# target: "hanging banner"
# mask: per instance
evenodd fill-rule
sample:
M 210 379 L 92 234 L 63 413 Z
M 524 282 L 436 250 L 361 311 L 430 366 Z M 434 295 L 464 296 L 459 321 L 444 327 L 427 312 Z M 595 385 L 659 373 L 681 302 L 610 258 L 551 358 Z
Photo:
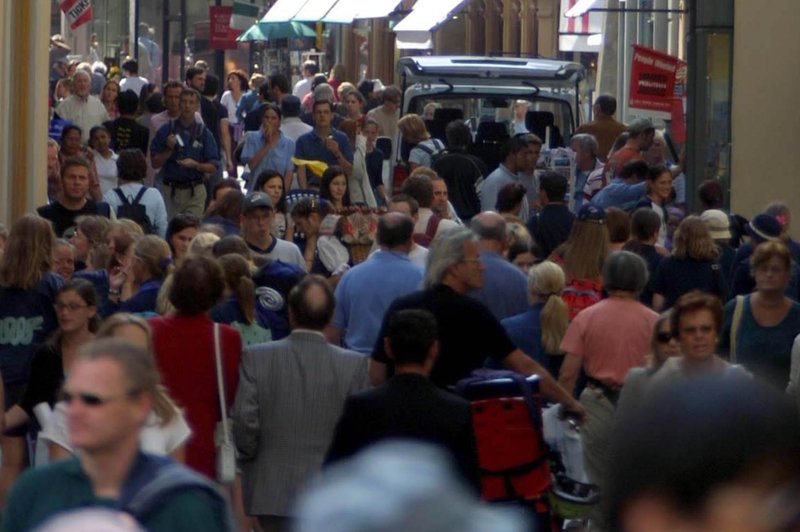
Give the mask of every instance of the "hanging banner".
M 60 10 L 64 13 L 71 30 L 74 30 L 86 23 L 90 22 L 93 17 L 93 13 L 91 0 L 62 0 L 59 5 Z
M 235 49 L 237 48 L 236 36 L 240 33 L 239 30 L 231 29 L 230 24 L 232 13 L 232 6 L 209 6 L 210 18 L 210 34 L 209 47 L 216 50 Z
M 673 99 L 675 95 L 676 74 L 681 67 L 685 67 L 685 63 L 679 59 L 659 51 L 634 44 L 630 78 L 629 97 L 629 107 L 633 108 L 670 113 L 673 111 Z

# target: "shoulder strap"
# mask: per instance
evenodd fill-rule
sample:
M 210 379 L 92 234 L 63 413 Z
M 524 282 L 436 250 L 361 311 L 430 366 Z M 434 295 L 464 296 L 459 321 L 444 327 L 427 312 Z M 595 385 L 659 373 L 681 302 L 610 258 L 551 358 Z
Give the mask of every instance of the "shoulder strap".
M 127 205 L 130 203 L 129 202 L 124 194 L 121 189 L 120 187 L 113 189 L 114 191 L 121 201 L 123 205 Z
M 97 202 L 98 210 L 99 213 L 103 216 L 107 218 L 111 218 L 111 208 L 109 204 L 103 201 L 99 202 Z
M 147 190 L 146 186 L 142 185 L 142 186 L 133 201 L 133 205 L 138 205 L 143 197 Z
M 429 155 L 430 156 L 434 154 L 433 149 L 421 143 L 420 143 L 415 146 L 415 147 L 423 151 Z
M 429 219 L 426 228 L 425 234 L 432 240 L 435 236 L 437 232 L 439 224 L 442 219 L 439 215 L 433 213 Z
M 736 346 L 738 335 L 739 326 L 740 326 L 743 315 L 745 300 L 745 296 L 741 295 L 736 296 L 736 301 L 732 318 L 729 344 L 730 362 L 735 363 L 737 359 L 736 350 Z
M 220 403 L 220 407 L 224 444 L 230 444 L 229 438 L 228 423 L 226 408 L 225 396 L 224 379 L 221 357 L 220 326 L 218 323 L 214 323 L 213 334 L 214 332 L 214 340 L 217 378 L 218 394 Z

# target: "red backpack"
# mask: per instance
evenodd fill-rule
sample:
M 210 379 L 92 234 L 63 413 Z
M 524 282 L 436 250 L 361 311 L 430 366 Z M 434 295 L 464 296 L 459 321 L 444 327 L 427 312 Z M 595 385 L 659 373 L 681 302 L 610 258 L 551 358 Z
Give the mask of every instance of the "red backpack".
M 580 279 L 572 279 L 567 282 L 562 294 L 562 298 L 567 305 L 569 312 L 569 316 L 570 322 L 582 310 L 598 302 L 602 299 L 602 284 L 600 280 Z

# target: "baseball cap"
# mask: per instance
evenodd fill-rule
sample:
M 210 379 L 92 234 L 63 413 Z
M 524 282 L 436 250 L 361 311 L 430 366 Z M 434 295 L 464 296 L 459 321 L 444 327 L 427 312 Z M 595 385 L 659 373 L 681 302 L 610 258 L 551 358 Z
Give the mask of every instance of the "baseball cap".
M 710 209 L 701 213 L 701 218 L 708 228 L 712 238 L 715 239 L 731 239 L 730 226 L 730 220 L 728 215 L 723 211 L 716 209 Z
M 266 208 L 273 209 L 273 203 L 270 197 L 266 194 L 262 192 L 254 192 L 247 195 L 244 201 L 243 212 L 246 213 L 258 208 Z
M 580 221 L 585 221 L 603 224 L 606 218 L 604 209 L 596 204 L 590 203 L 584 203 L 577 214 L 577 219 Z
M 782 229 L 781 225 L 775 217 L 768 214 L 762 213 L 755 216 L 745 227 L 747 234 L 759 242 L 771 240 L 777 240 L 780 236 Z

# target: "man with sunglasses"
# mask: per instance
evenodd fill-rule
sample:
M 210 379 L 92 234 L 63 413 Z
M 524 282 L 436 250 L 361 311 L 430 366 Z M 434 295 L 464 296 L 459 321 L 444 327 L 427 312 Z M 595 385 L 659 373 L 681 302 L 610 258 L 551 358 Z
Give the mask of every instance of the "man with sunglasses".
M 77 452 L 75 457 L 56 462 L 46 467 L 28 470 L 13 487 L 3 518 L 3 531 L 22 531 L 36 528 L 55 515 L 75 509 L 97 506 L 129 512 L 149 531 L 215 531 L 232 530 L 227 503 L 209 482 L 168 458 L 145 454 L 140 449 L 139 434 L 153 406 L 153 393 L 158 383 L 158 375 L 153 356 L 120 340 L 102 340 L 85 347 L 72 365 L 61 398 L 65 402 L 69 440 Z

